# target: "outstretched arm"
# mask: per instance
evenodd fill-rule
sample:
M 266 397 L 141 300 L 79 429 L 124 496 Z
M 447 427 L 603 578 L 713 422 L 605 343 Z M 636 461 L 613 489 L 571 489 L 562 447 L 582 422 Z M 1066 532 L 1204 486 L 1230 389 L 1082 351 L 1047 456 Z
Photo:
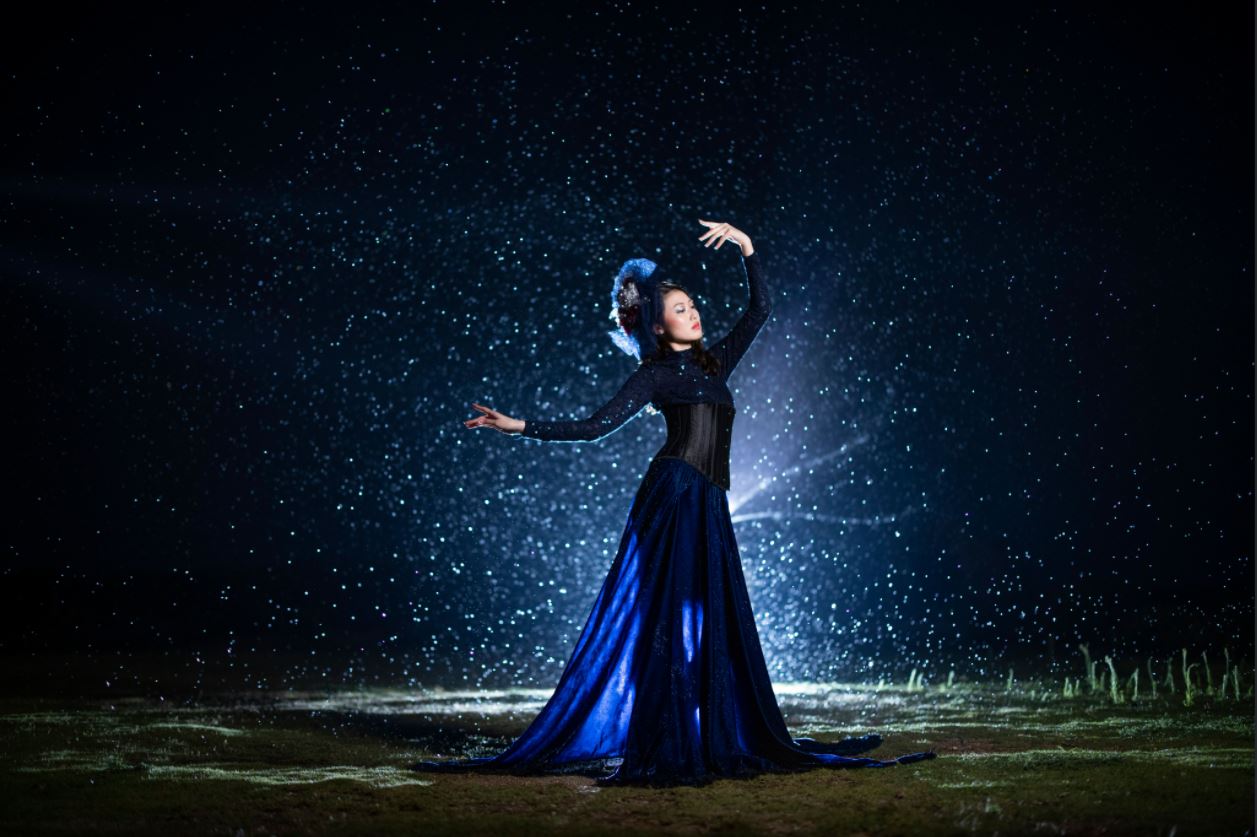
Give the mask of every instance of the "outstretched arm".
M 649 367 L 642 365 L 632 374 L 613 397 L 587 419 L 574 421 L 551 421 L 525 420 L 520 435 L 544 441 L 556 441 L 573 442 L 597 440 L 613 432 L 624 424 L 652 400 L 654 394 L 653 376 Z
M 769 318 L 772 310 L 772 302 L 759 259 L 758 251 L 753 251 L 748 255 L 743 255 L 743 263 L 750 286 L 750 301 L 748 307 L 727 335 L 711 348 L 721 361 L 721 375 L 727 379 Z

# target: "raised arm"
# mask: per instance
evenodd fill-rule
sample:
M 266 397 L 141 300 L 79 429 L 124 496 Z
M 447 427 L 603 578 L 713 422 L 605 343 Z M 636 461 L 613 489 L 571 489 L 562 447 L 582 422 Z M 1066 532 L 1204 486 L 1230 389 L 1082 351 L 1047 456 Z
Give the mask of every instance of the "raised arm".
M 772 309 L 771 297 L 763 274 L 758 251 L 753 251 L 751 255 L 742 257 L 750 288 L 750 301 L 748 307 L 727 335 L 711 348 L 721 361 L 721 374 L 726 381 L 770 316 Z
M 587 419 L 572 421 L 550 421 L 526 420 L 519 435 L 544 441 L 576 442 L 597 440 L 613 432 L 624 424 L 652 400 L 654 393 L 653 376 L 649 367 L 642 364 L 627 380 L 613 397 Z

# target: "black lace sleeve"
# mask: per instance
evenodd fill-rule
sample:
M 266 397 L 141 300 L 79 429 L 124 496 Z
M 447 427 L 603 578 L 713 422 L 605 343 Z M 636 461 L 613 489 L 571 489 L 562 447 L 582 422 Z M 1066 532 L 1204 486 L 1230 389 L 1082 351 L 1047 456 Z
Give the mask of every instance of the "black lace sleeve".
M 727 379 L 769 318 L 772 310 L 771 298 L 759 259 L 758 251 L 753 251 L 750 256 L 744 257 L 743 262 L 750 286 L 750 301 L 748 307 L 727 335 L 711 349 L 721 360 L 721 375 Z
M 653 376 L 648 365 L 641 365 L 627 380 L 613 397 L 587 419 L 571 421 L 553 421 L 525 420 L 525 426 L 519 435 L 544 441 L 580 442 L 597 440 L 613 432 L 639 413 L 654 396 Z

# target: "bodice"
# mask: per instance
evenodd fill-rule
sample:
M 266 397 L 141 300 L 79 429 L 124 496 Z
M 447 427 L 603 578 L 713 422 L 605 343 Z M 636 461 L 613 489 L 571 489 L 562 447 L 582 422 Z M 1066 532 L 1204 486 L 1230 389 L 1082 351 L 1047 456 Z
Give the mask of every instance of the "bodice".
M 716 359 L 719 372 L 710 375 L 695 359 L 694 347 L 665 353 L 663 357 L 650 356 L 642 361 L 617 392 L 588 418 L 576 420 L 525 420 L 519 436 L 545 441 L 580 442 L 596 440 L 613 433 L 650 403 L 666 415 L 668 439 L 655 457 L 679 457 L 700 471 L 714 484 L 727 491 L 729 487 L 729 458 L 735 409 L 727 381 L 772 313 L 772 304 L 757 252 L 743 257 L 751 292 L 750 304 L 730 331 L 709 350 Z
M 731 403 L 708 403 L 672 404 L 662 407 L 667 426 L 667 439 L 654 458 L 675 457 L 686 461 L 705 475 L 710 481 L 726 491 L 730 488 L 729 468 L 733 422 L 736 409 Z

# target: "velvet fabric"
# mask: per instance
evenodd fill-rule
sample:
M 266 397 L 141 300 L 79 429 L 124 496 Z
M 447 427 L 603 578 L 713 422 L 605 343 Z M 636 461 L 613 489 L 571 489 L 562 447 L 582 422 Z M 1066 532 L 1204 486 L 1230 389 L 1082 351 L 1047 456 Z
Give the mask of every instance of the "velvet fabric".
M 682 458 L 653 459 L 634 498 L 616 556 L 553 695 L 525 732 L 505 750 L 494 757 L 415 764 L 414 769 L 438 772 L 486 772 L 525 775 L 578 772 L 595 777 L 599 785 L 704 785 L 718 778 L 745 778 L 768 772 L 793 772 L 818 768 L 885 767 L 934 757 L 932 750 L 887 760 L 853 756 L 880 745 L 880 736 L 872 734 L 831 743 L 791 737 L 777 703 L 761 647 L 724 491 Z
M 883 767 L 936 757 L 932 750 L 885 760 L 856 756 L 882 743 L 876 732 L 829 743 L 790 736 L 773 691 L 745 582 L 728 504 L 730 442 L 735 409 L 727 381 L 771 314 L 771 299 L 757 253 L 743 259 L 750 285 L 751 303 L 728 334 L 710 349 L 720 363 L 717 375 L 702 371 L 691 347 L 656 362 L 643 362 L 609 401 L 585 420 L 527 420 L 520 436 L 547 442 L 590 442 L 614 432 L 651 402 L 666 416 L 669 437 L 648 466 L 633 500 L 615 558 L 552 696 L 524 733 L 505 750 L 491 757 L 417 763 L 415 770 L 535 774 L 584 772 L 606 785 L 702 785 L 721 777 L 748 777 L 767 772 L 792 772 L 822 767 Z

